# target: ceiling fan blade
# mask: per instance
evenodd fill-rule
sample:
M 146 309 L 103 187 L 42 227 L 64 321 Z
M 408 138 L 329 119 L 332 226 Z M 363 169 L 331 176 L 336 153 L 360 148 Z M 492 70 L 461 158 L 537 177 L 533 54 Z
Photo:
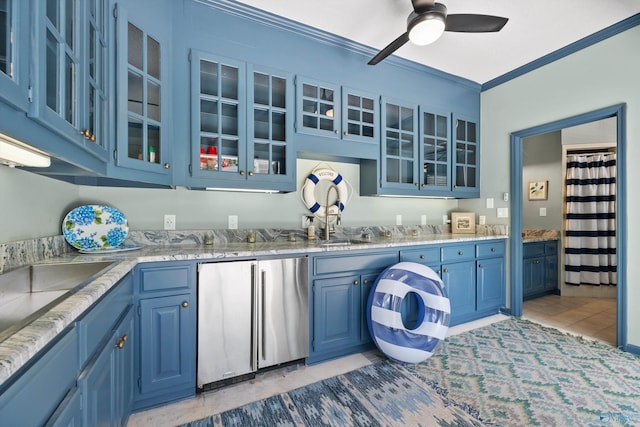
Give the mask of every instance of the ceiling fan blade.
M 433 9 L 435 2 L 435 0 L 411 0 L 413 8 L 416 13 L 419 13 L 429 9 Z
M 380 62 L 388 56 L 390 55 L 410 40 L 407 31 L 405 33 L 401 35 L 384 48 L 373 57 L 368 63 L 368 65 L 375 65 Z
M 507 22 L 508 18 L 489 15 L 469 14 L 451 14 L 446 17 L 445 31 L 456 32 L 476 33 L 491 32 L 496 32 L 501 30 Z

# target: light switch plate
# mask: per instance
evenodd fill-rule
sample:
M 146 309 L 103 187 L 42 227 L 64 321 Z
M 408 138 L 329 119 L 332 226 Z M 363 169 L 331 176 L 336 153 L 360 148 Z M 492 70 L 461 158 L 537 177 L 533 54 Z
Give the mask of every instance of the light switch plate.
M 495 208 L 494 207 L 494 199 L 492 198 L 487 198 L 486 201 L 486 208 L 489 209 Z
M 238 216 L 236 215 L 229 215 L 228 218 L 228 229 L 230 229 L 234 230 L 238 228 Z
M 542 207 L 540 208 L 539 209 L 539 216 L 543 217 L 547 216 L 547 211 L 546 207 Z
M 482 215 L 480 215 L 479 218 L 479 225 L 485 225 L 486 223 L 486 216 Z
M 427 223 L 427 216 L 425 215 L 421 215 L 421 225 L 426 225 Z
M 508 208 L 504 207 L 505 208 L 497 208 L 497 217 L 500 218 L 508 218 L 509 214 L 508 213 Z
M 403 215 L 400 214 L 396 215 L 396 225 L 402 225 L 402 216 Z

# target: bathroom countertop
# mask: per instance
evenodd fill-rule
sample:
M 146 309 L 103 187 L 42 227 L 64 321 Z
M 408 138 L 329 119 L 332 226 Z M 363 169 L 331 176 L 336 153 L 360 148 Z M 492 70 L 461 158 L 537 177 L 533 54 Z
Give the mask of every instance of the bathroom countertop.
M 527 243 L 539 241 L 555 240 L 559 240 L 560 236 L 560 232 L 557 230 L 535 229 L 523 229 L 522 235 L 523 243 Z

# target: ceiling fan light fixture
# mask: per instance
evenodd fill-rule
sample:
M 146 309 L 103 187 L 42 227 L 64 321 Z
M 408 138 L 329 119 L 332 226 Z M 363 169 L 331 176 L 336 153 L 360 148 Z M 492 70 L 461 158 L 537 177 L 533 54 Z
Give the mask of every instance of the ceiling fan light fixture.
M 445 15 L 436 10 L 418 14 L 412 13 L 413 17 L 410 14 L 408 26 L 408 33 L 409 39 L 412 43 L 420 46 L 430 44 L 436 41 L 443 33 L 445 29 Z

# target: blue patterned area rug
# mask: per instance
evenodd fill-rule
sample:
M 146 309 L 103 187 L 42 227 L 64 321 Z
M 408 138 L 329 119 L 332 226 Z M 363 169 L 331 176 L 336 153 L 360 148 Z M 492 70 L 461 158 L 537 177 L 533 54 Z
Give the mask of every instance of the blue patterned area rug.
M 589 426 L 616 425 L 640 426 L 640 358 L 595 341 L 591 341 L 525 320 L 512 318 L 446 339 L 435 355 L 423 363 L 407 368 L 425 381 L 441 388 L 451 400 L 465 403 L 477 410 L 481 420 L 492 425 L 515 426 Z
M 448 338 L 430 359 L 418 365 L 404 365 L 388 361 L 379 362 L 320 382 L 183 425 L 191 427 L 218 426 L 498 426 L 591 426 L 614 425 L 640 426 L 640 359 L 609 346 L 577 337 L 521 319 L 511 318 L 491 325 Z

